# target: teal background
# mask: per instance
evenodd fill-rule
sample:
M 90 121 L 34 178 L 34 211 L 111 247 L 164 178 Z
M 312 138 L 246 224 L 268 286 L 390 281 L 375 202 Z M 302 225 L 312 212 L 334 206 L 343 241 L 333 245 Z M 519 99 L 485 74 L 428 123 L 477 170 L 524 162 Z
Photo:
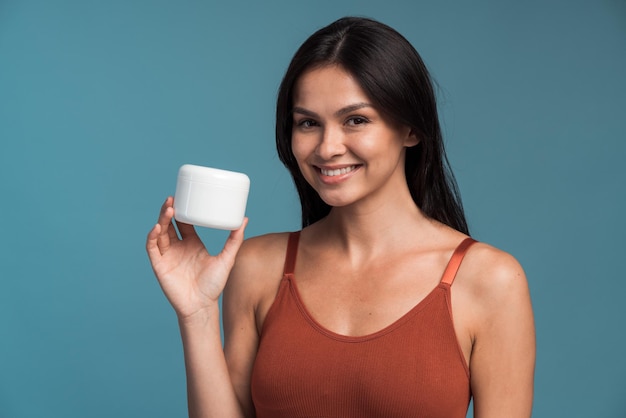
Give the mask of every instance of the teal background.
M 246 172 L 252 178 L 247 236 L 299 228 L 299 204 L 289 178 L 275 155 L 273 131 L 274 103 L 278 85 L 294 49 L 314 30 L 345 14 L 374 17 L 398 29 L 417 47 L 439 84 L 441 115 L 451 162 L 459 182 L 474 236 L 514 254 L 526 268 L 534 303 L 538 342 L 534 417 L 626 417 L 625 285 L 624 274 L 626 118 L 626 4 L 623 0 L 475 1 L 357 1 L 342 0 L 243 2 L 116 0 L 0 0 L 0 234 L 0 417 L 181 417 L 187 414 L 182 350 L 175 317 L 152 274 L 143 245 L 164 198 L 174 192 L 177 168 L 187 162 Z M 201 233 L 211 251 L 219 248 L 226 234 L 202 229 Z

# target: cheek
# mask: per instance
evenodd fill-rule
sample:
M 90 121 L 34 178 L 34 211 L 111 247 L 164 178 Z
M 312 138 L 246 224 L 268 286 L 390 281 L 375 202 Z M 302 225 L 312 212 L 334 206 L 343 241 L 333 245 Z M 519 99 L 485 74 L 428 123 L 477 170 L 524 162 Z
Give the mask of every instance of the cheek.
M 301 143 L 292 137 L 291 146 L 292 153 L 299 164 L 302 157 L 302 150 Z
M 292 153 L 295 158 L 298 168 L 300 173 L 304 179 L 309 185 L 313 185 L 315 173 L 313 172 L 315 171 L 308 163 L 307 165 L 307 160 L 310 155 L 308 148 L 306 145 L 306 141 L 302 141 L 292 140 Z
M 303 141 L 299 141 L 293 137 L 291 144 L 292 153 L 296 161 L 301 173 L 306 177 L 306 168 L 307 166 L 305 162 L 308 155 L 306 148 L 303 143 Z
M 291 144 L 292 152 L 299 164 L 308 157 L 312 151 L 310 146 L 307 141 L 301 138 L 294 134 L 292 138 Z

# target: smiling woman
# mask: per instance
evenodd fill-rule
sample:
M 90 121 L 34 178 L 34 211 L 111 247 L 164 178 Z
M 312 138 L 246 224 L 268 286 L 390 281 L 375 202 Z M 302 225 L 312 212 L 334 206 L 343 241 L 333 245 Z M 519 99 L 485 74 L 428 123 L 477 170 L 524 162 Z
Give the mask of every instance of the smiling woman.
M 414 201 L 427 215 L 465 233 L 468 229 L 456 184 L 445 154 L 438 116 L 435 95 L 427 68 L 411 44 L 395 30 L 383 24 L 366 19 L 346 18 L 338 21 L 322 29 L 305 41 L 292 59 L 279 91 L 276 116 L 276 142 L 279 156 L 292 175 L 301 199 L 303 227 L 323 218 L 331 209 L 317 194 L 303 177 L 296 162 L 291 147 L 292 121 L 291 114 L 298 108 L 294 105 L 296 84 L 304 73 L 315 68 L 332 65 L 341 67 L 358 86 L 367 98 L 365 102 L 373 106 L 395 125 L 410 127 L 415 135 L 419 135 L 420 145 L 407 149 L 406 178 Z
M 446 160 L 430 78 L 417 52 L 397 31 L 381 23 L 362 18 L 343 18 L 316 32 L 297 50 L 279 89 L 276 118 L 276 139 L 279 156 L 292 175 L 302 203 L 302 230 L 270 234 L 243 240 L 245 225 L 231 233 L 220 255 L 210 256 L 192 226 L 178 222 L 176 233 L 172 198 L 163 204 L 158 222 L 147 237 L 147 249 L 155 274 L 178 316 L 185 350 L 190 416 L 323 417 L 465 417 L 472 395 L 475 418 L 531 416 L 535 351 L 534 322 L 524 271 L 512 256 L 470 238 L 456 186 Z M 224 348 L 221 344 L 219 297 L 223 294 Z

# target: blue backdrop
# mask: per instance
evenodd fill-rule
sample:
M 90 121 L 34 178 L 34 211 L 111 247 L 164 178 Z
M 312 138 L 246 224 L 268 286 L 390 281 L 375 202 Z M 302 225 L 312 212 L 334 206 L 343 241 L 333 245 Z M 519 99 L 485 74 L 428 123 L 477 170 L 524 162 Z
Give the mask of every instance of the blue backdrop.
M 144 249 L 145 235 L 154 223 L 162 200 L 174 191 L 177 168 L 185 162 L 247 172 L 251 179 L 248 236 L 299 228 L 299 205 L 289 177 L 275 155 L 273 129 L 274 102 L 279 81 L 295 48 L 314 30 L 345 14 L 374 17 L 395 27 L 417 47 L 438 82 L 442 120 L 449 152 L 475 237 L 513 253 L 525 267 L 530 283 L 537 324 L 538 348 L 534 417 L 626 417 L 626 326 L 626 284 L 621 266 L 625 251 L 626 63 L 626 4 L 623 0 L 477 1 L 357 1 L 341 0 L 242 2 L 115 0 L 0 0 L 0 182 L 2 223 L 0 245 L 0 417 L 183 417 L 186 411 L 183 356 L 175 317 L 153 276 Z M 220 247 L 225 234 L 204 229 L 201 234 L 212 251 Z

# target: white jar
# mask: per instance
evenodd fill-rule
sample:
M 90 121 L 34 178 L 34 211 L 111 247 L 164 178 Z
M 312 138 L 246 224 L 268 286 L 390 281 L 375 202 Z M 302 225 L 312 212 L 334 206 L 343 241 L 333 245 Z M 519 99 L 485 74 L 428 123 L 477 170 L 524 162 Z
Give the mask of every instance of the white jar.
M 242 173 L 235 172 L 194 165 L 186 164 L 179 168 L 174 204 L 175 219 L 180 222 L 217 229 L 232 230 L 238 229 L 243 223 L 250 183 L 248 176 Z

